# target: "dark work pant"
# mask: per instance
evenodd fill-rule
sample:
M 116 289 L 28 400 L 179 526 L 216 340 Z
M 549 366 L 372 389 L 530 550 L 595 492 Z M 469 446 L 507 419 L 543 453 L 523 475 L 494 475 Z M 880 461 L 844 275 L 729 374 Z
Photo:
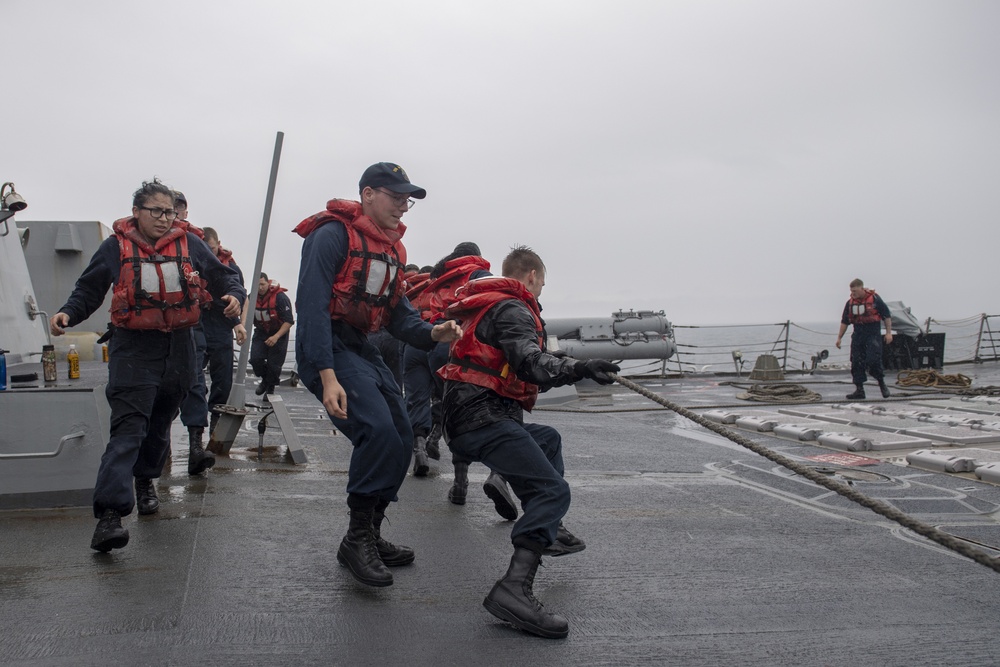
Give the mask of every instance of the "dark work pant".
M 170 426 L 178 414 L 181 403 L 191 386 L 195 362 L 195 348 L 191 329 L 171 333 L 118 329 L 111 340 L 108 383 L 106 393 L 111 409 L 110 440 L 103 455 L 95 486 L 93 506 L 95 517 L 99 517 L 105 509 L 113 509 L 124 515 L 130 514 L 134 507 L 133 477 L 156 478 L 160 475 L 170 447 Z
M 425 436 L 430 432 L 435 417 L 441 417 L 432 413 L 432 407 L 435 402 L 440 401 L 443 390 L 443 380 L 435 373 L 447 360 L 449 343 L 438 343 L 429 353 L 407 345 L 404 349 L 403 360 L 403 376 L 407 408 L 414 434 Z
M 857 385 L 863 385 L 867 378 L 866 371 L 877 381 L 882 381 L 884 377 L 882 362 L 882 337 L 880 331 L 873 333 L 860 332 L 856 329 L 852 332 L 851 347 L 851 366 L 853 382 Z
M 570 505 L 570 487 L 564 479 L 564 466 L 561 451 L 561 436 L 554 428 L 537 424 L 519 424 L 512 420 L 502 420 L 452 438 L 449 443 L 450 449 L 456 454 L 473 461 L 480 461 L 493 471 L 504 477 L 521 502 L 524 515 L 514 524 L 511 535 L 512 542 L 521 536 L 546 547 L 555 541 L 557 530 Z
M 198 326 L 193 328 L 193 333 L 195 344 L 195 378 L 190 391 L 182 403 L 180 413 L 182 424 L 187 428 L 195 427 L 208 428 L 208 407 L 206 378 L 204 370 L 206 351 L 206 339 L 202 327 Z
M 332 422 L 351 442 L 353 449 L 350 463 L 347 490 L 349 494 L 376 498 L 384 502 L 394 501 L 408 471 L 412 453 L 413 434 L 401 392 L 395 380 L 376 349 L 370 345 L 357 352 L 343 349 L 334 351 L 334 363 L 337 379 L 347 393 L 347 419 L 330 418 Z M 299 367 L 310 391 L 322 401 L 323 387 L 318 375 L 305 364 Z
M 269 389 L 273 390 L 280 380 L 280 373 L 286 357 L 288 344 L 288 335 L 282 336 L 273 347 L 268 347 L 264 341 L 272 334 L 265 333 L 261 330 L 255 330 L 253 335 L 249 360 L 255 375 L 259 377 Z
M 206 362 L 211 383 L 207 399 L 208 407 L 218 404 L 228 404 L 233 382 L 233 369 L 234 359 L 232 327 L 227 322 L 218 323 L 212 318 L 203 318 L 203 327 L 206 340 Z

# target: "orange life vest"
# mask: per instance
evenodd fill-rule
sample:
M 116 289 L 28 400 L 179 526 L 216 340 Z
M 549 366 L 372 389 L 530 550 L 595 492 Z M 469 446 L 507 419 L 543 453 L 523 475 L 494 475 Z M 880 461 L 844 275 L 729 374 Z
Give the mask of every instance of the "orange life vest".
M 114 325 L 125 329 L 170 331 L 191 327 L 198 323 L 202 307 L 213 299 L 206 289 L 207 284 L 193 267 L 188 248 L 186 221 L 177 222 L 151 246 L 139 231 L 134 216 L 117 220 L 112 227 L 119 241 L 121 262 L 119 278 L 113 290 L 111 309 L 111 318 Z
M 274 333 L 281 327 L 281 322 L 277 308 L 277 297 L 279 293 L 288 292 L 286 288 L 280 287 L 277 283 L 271 282 L 267 291 L 262 294 L 258 294 L 256 302 L 256 306 L 254 314 L 254 325 L 270 335 Z
M 343 321 L 365 333 L 377 331 L 388 323 L 392 310 L 398 303 L 404 292 L 403 274 L 406 263 L 406 252 L 400 240 L 406 228 L 401 222 L 395 230 L 382 229 L 363 213 L 360 202 L 335 199 L 327 202 L 327 209 L 302 221 L 293 231 L 304 237 L 326 223 L 336 220 L 344 224 L 347 231 L 349 244 L 346 260 L 337 275 L 332 288 L 330 311 L 331 319 Z
M 521 282 L 510 278 L 486 277 L 467 282 L 457 293 L 458 300 L 446 309 L 446 317 L 459 320 L 464 332 L 462 337 L 452 344 L 449 361 L 437 373 L 446 380 L 465 382 L 486 388 L 518 402 L 526 411 L 531 411 L 538 394 L 538 386 L 519 380 L 500 349 L 484 343 L 476 335 L 476 329 L 489 310 L 500 302 L 515 299 L 525 302 L 533 316 L 540 347 L 543 343 L 543 330 L 538 303 L 534 297 Z
M 457 300 L 456 293 L 457 289 L 466 284 L 473 273 L 482 270 L 488 271 L 490 267 L 489 261 L 479 256 L 464 256 L 447 261 L 444 265 L 445 271 L 439 276 L 431 280 L 429 284 L 414 298 L 409 299 L 420 312 L 422 318 L 429 322 L 434 322 L 445 318 L 445 312 L 448 307 Z M 406 294 L 410 298 L 410 291 Z
M 882 317 L 875 306 L 875 291 L 866 289 L 864 298 L 860 299 L 851 298 L 849 310 L 849 321 L 853 324 L 867 324 L 881 321 Z

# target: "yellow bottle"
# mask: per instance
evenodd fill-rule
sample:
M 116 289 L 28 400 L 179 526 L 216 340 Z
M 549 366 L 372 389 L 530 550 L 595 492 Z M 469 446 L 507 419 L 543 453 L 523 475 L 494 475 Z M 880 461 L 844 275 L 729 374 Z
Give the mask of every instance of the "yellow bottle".
M 80 379 L 80 358 L 75 345 L 71 344 L 67 355 L 67 359 L 69 366 L 69 370 L 68 379 Z

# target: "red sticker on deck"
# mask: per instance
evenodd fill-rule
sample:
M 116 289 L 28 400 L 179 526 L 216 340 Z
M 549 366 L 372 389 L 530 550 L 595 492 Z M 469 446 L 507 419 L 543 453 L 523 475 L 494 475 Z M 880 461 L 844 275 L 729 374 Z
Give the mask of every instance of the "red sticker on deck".
M 850 454 L 825 454 L 807 457 L 806 459 L 847 466 L 856 466 L 873 465 L 881 463 L 883 461 L 866 457 Z

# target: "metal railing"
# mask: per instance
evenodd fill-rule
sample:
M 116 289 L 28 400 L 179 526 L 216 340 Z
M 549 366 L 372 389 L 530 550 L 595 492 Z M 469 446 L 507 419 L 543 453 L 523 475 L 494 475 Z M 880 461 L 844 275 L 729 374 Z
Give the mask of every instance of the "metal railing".
M 645 368 L 637 367 L 633 371 L 662 374 L 748 374 L 754 367 L 757 358 L 765 354 L 774 356 L 782 370 L 788 372 L 808 372 L 816 368 L 850 368 L 850 329 L 843 340 L 841 350 L 834 347 L 840 324 L 827 324 L 816 327 L 805 327 L 789 320 L 779 323 L 736 325 L 672 325 L 672 337 L 677 347 L 675 355 L 668 360 L 653 360 Z M 945 333 L 943 364 L 1000 362 L 1000 315 L 978 314 L 970 317 L 956 320 L 939 320 L 929 317 L 925 323 L 925 333 Z

